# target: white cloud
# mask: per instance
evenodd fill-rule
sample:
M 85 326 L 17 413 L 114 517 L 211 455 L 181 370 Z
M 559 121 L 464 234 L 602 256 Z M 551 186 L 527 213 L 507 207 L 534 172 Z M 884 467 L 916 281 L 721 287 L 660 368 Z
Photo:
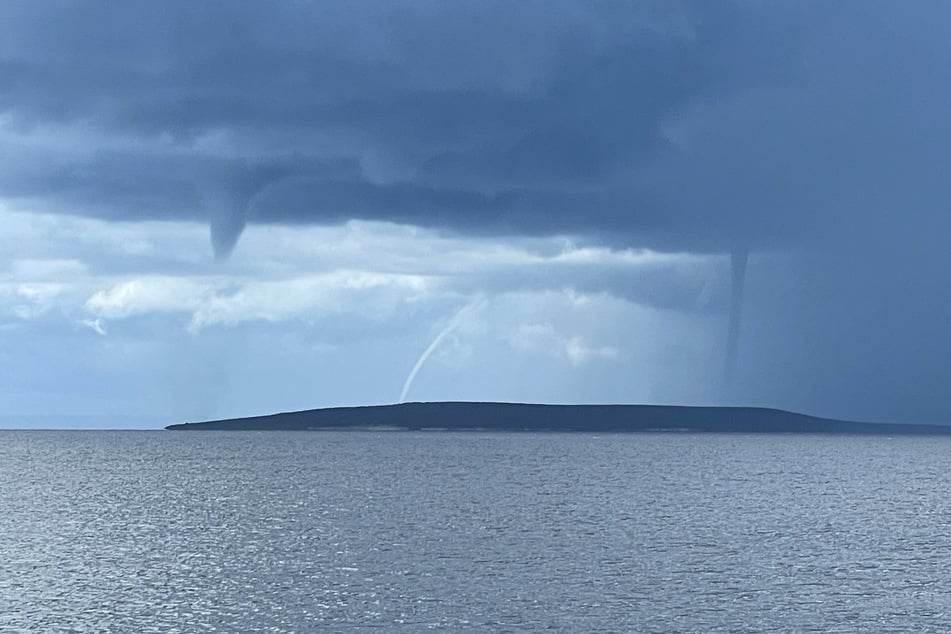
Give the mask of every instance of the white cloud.
M 85 308 L 94 315 L 110 319 L 121 319 L 143 314 L 159 312 L 189 312 L 199 309 L 204 302 L 208 300 L 212 292 L 211 283 L 201 279 L 192 279 L 163 276 L 149 276 L 123 281 L 95 293 L 86 301 Z
M 32 320 L 44 315 L 56 307 L 60 297 L 64 292 L 64 285 L 50 282 L 29 282 L 27 283 L 0 283 L 0 308 L 22 320 Z
M 233 325 L 248 321 L 260 321 L 275 322 L 300 319 L 305 321 L 332 314 L 353 314 L 383 316 L 389 313 L 401 302 L 418 300 L 427 293 L 427 280 L 420 276 L 384 274 L 349 271 L 338 271 L 332 273 L 272 281 L 247 281 L 233 292 L 217 292 L 203 300 L 194 312 L 189 327 L 193 332 L 212 325 Z
M 116 320 L 153 313 L 183 313 L 192 315 L 188 327 L 193 333 L 214 325 L 230 326 L 251 321 L 277 322 L 297 320 L 310 321 L 329 315 L 359 314 L 382 318 L 401 303 L 419 301 L 427 296 L 433 283 L 421 276 L 373 273 L 357 271 L 335 271 L 330 273 L 271 280 L 256 280 L 240 276 L 228 277 L 186 278 L 166 276 L 146 276 L 123 280 L 93 294 L 85 303 L 86 311 L 96 317 Z
M 108 333 L 101 318 L 98 318 L 93 320 L 91 319 L 80 320 L 80 324 L 84 326 L 88 327 L 101 336 L 106 336 Z
M 566 359 L 573 365 L 578 366 L 597 359 L 609 360 L 618 358 L 619 352 L 615 346 L 601 346 L 591 345 L 580 335 L 569 336 L 560 332 L 550 323 L 530 323 L 519 326 L 515 332 L 504 336 L 511 346 L 517 350 L 546 354 Z

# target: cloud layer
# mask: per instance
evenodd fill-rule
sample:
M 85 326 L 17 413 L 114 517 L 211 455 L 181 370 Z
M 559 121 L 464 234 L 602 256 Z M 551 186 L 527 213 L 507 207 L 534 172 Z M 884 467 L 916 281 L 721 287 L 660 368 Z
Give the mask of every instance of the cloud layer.
M 585 235 L 616 244 L 659 249 L 728 249 L 740 243 L 760 248 L 855 238 L 863 232 L 891 231 L 893 215 L 927 217 L 948 197 L 946 143 L 951 49 L 943 35 L 951 17 L 940 1 L 901 7 L 883 0 L 830 3 L 730 2 L 491 2 L 469 3 L 344 1 L 257 3 L 204 2 L 128 3 L 42 1 L 0 7 L 0 78 L 5 88 L 0 99 L 0 195 L 48 211 L 116 219 L 208 219 L 217 254 L 230 253 L 247 222 L 336 224 L 357 218 L 495 235 Z
M 679 225 L 644 167 L 674 149 L 665 131 L 689 106 L 787 72 L 795 34 L 779 29 L 787 15 L 746 3 L 565 2 L 485 3 L 373 2 L 192 3 L 172 0 L 157 10 L 153 3 L 55 2 L 3 6 L 0 81 L 4 82 L 2 145 L 19 157 L 0 180 L 0 195 L 31 199 L 48 210 L 113 218 L 209 218 L 216 252 L 227 255 L 247 222 L 335 223 L 358 218 L 495 234 L 594 234 L 613 238 L 643 234 L 682 243 L 702 232 Z M 765 49 L 753 59 L 747 52 L 760 44 Z

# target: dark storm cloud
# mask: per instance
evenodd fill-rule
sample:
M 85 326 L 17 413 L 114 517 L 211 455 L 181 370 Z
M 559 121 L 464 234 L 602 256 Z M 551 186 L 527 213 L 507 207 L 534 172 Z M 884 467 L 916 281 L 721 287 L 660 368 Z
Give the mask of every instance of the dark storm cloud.
M 57 126 L 82 131 L 91 147 L 103 139 L 122 138 L 131 148 L 116 170 L 107 165 L 113 158 L 74 152 L 60 157 L 53 146 L 40 161 L 55 166 L 46 173 L 0 182 L 7 197 L 32 193 L 53 200 L 58 211 L 138 218 L 157 215 L 211 217 L 216 249 L 227 254 L 246 222 L 334 222 L 352 217 L 385 219 L 451 229 L 520 233 L 576 232 L 632 235 L 646 228 L 673 236 L 652 184 L 635 184 L 635 173 L 670 147 L 662 126 L 690 103 L 786 73 L 795 27 L 779 12 L 744 3 L 595 2 L 523 2 L 437 3 L 433 2 L 127 3 L 51 1 L 0 7 L 4 43 L 0 49 L 0 104 L 9 130 L 24 134 Z M 349 163 L 357 168 L 335 179 L 312 166 L 330 161 Z M 248 165 L 270 176 L 247 178 Z
M 949 46 L 942 35 L 948 12 L 941 3 L 922 2 L 903 9 L 890 2 L 481 2 L 477 3 L 399 2 L 164 3 L 49 0 L 0 6 L 0 110 L 3 118 L 1 196 L 40 199 L 46 209 L 116 218 L 211 218 L 216 249 L 229 253 L 246 222 L 325 222 L 369 218 L 481 233 L 573 233 L 655 248 L 724 250 L 737 244 L 768 247 L 839 235 L 871 208 L 926 207 L 945 195 Z M 75 137 L 69 147 L 57 145 L 55 137 L 67 131 Z M 36 134 L 54 139 L 30 145 Z

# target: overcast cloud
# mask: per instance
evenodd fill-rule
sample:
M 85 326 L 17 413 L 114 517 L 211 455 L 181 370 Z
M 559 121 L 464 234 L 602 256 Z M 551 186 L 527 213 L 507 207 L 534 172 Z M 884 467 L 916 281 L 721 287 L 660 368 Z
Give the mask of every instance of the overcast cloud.
M 417 358 L 465 305 L 481 301 L 437 348 L 416 377 L 410 398 L 754 403 L 847 417 L 946 421 L 951 405 L 943 387 L 951 380 L 947 270 L 951 155 L 951 11 L 943 1 L 735 2 L 433 2 L 429 1 L 143 2 L 37 0 L 0 4 L 0 361 L 4 374 L 0 410 L 10 415 L 147 413 L 161 417 L 225 416 L 310 406 L 394 401 Z M 739 356 L 733 386 L 722 384 L 731 250 L 751 251 Z

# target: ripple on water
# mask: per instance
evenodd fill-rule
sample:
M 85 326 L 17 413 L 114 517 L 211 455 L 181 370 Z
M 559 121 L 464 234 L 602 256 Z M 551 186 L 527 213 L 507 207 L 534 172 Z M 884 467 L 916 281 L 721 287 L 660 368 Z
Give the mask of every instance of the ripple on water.
M 297 433 L 0 432 L 0 632 L 308 632 L 319 628 L 415 630 L 632 631 L 951 632 L 948 601 L 951 503 L 946 457 L 951 440 L 812 436 Z

